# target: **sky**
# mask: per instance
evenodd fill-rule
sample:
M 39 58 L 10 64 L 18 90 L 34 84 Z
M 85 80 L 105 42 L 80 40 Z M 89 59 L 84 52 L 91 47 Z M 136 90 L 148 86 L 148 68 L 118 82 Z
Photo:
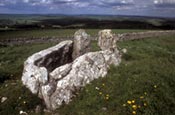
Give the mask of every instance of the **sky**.
M 131 15 L 148 16 L 152 16 L 171 17 L 175 17 L 175 0 L 0 0 L 0 13 L 21 14 L 85 14 L 114 15 Z

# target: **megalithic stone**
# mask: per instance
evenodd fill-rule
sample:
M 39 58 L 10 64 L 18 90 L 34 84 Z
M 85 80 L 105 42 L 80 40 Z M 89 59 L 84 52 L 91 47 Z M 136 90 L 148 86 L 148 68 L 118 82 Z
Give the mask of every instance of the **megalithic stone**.
M 103 30 L 99 31 L 98 36 L 98 45 L 101 49 L 102 50 L 106 50 L 115 49 L 116 47 L 116 39 L 113 33 L 112 34 L 112 30 L 108 29 Z
M 86 30 L 81 29 L 77 31 L 76 31 L 74 35 L 74 41 L 73 50 L 73 54 L 72 55 L 73 59 L 75 59 L 80 56 L 90 51 L 90 44 L 91 38 L 90 40 L 90 35 L 89 35 L 84 31 Z
M 51 110 L 55 110 L 64 104 L 68 104 L 75 97 L 76 92 L 86 85 L 90 83 L 94 80 L 106 76 L 110 65 L 119 65 L 121 61 L 121 56 L 119 50 L 116 48 L 112 50 L 99 51 L 86 53 L 88 49 L 90 42 L 89 34 L 88 36 L 84 30 L 80 30 L 75 33 L 75 47 L 77 52 L 75 52 L 77 57 L 75 60 L 72 60 L 73 41 L 67 40 L 69 41 L 64 41 L 55 46 L 41 51 L 36 53 L 31 56 L 25 61 L 22 79 L 22 83 L 34 94 L 39 95 L 37 96 L 44 100 L 47 109 Z M 113 46 L 107 48 L 115 48 Z

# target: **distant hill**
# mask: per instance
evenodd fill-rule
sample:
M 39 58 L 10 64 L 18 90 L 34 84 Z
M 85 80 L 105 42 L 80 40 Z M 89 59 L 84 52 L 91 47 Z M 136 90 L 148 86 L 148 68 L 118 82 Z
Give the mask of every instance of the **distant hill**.
M 44 15 L 40 14 L 0 14 L 0 26 L 1 30 L 10 28 L 17 29 L 25 29 L 44 28 L 93 28 L 98 28 L 102 29 L 104 28 L 123 29 L 175 29 L 175 18 L 170 18 L 154 17 L 136 16 L 132 16 L 112 15 L 74 15 L 54 14 L 48 14 Z

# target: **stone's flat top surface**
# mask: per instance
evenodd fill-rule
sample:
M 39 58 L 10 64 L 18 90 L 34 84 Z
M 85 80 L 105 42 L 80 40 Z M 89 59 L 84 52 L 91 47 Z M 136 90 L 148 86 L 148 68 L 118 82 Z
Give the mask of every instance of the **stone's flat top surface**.
M 78 36 L 82 36 L 86 38 L 89 37 L 89 36 L 84 29 L 79 29 L 81 30 L 76 31 L 74 35 L 74 37 Z
M 33 63 L 37 60 L 44 57 L 52 52 L 57 50 L 66 45 L 69 45 L 73 43 L 73 41 L 69 40 L 65 41 L 64 41 L 60 43 L 55 46 L 49 48 L 36 53 L 29 57 L 28 58 L 26 61 L 28 63 Z

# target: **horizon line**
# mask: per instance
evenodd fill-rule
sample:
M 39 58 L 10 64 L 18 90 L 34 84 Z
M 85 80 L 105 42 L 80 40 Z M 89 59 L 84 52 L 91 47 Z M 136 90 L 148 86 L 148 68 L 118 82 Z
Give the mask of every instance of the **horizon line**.
M 170 17 L 164 16 L 156 16 L 142 15 L 131 15 L 117 14 L 80 14 L 82 13 L 78 14 L 72 14 L 64 13 L 66 14 L 56 13 L 0 13 L 0 15 L 58 15 L 73 16 L 84 15 L 91 16 L 89 15 L 96 16 L 121 16 L 125 17 L 123 16 L 136 17 L 146 17 L 161 18 L 175 18 L 175 17 L 169 16 Z

